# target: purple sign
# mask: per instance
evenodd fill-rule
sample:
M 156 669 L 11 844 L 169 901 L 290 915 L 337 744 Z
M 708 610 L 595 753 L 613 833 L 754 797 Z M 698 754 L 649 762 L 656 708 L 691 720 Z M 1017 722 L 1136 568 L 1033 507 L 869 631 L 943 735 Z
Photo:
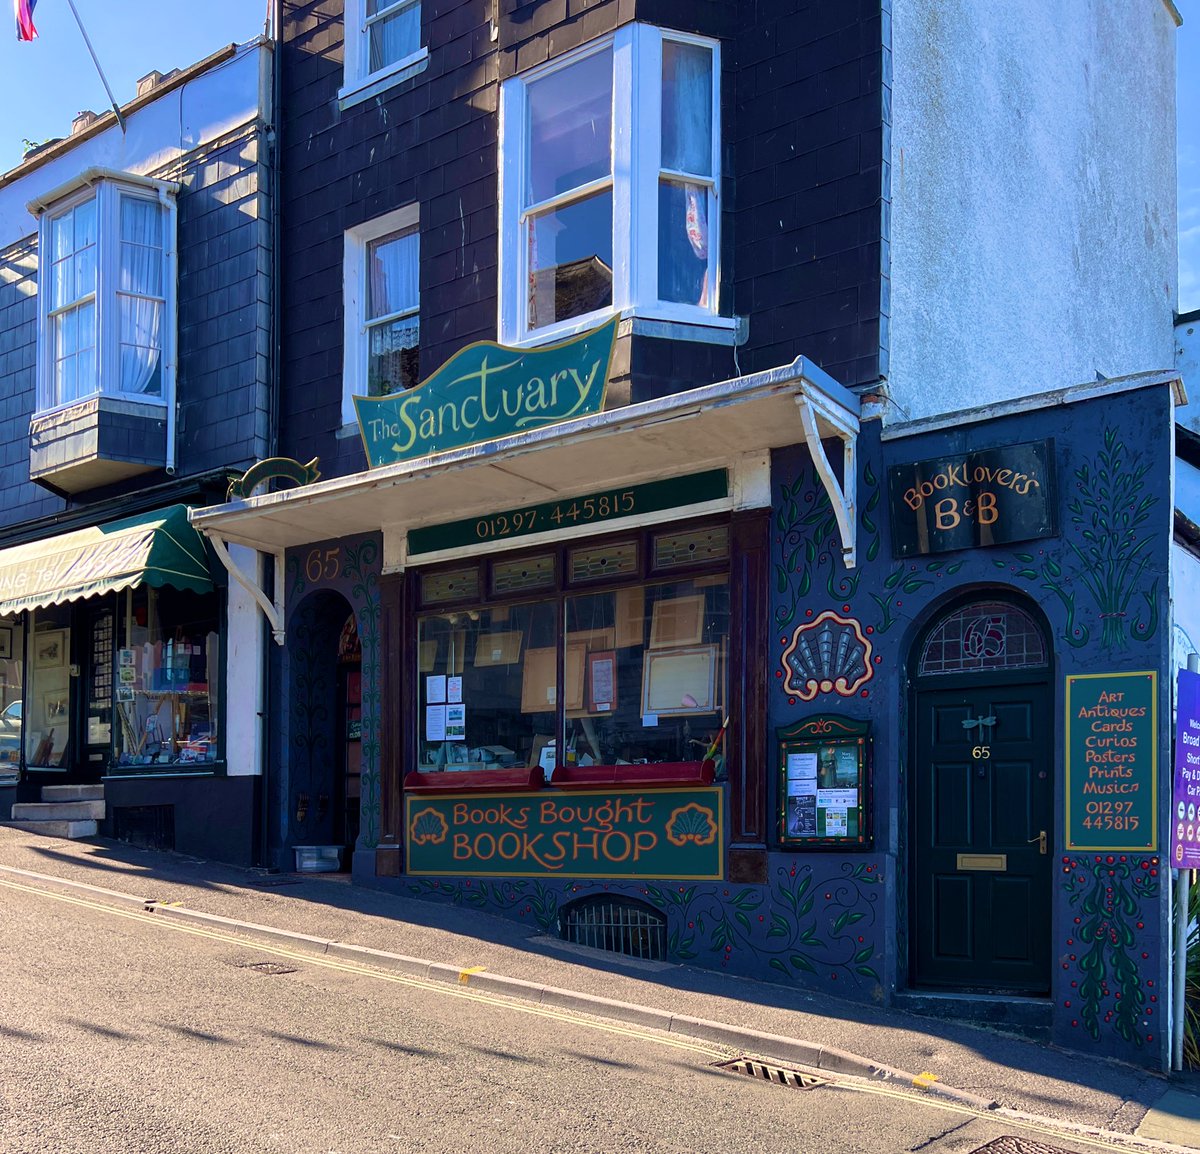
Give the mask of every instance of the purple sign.
M 1182 869 L 1200 869 L 1200 674 L 1180 669 L 1178 675 L 1175 769 L 1172 796 L 1171 820 L 1170 863 L 1172 867 Z

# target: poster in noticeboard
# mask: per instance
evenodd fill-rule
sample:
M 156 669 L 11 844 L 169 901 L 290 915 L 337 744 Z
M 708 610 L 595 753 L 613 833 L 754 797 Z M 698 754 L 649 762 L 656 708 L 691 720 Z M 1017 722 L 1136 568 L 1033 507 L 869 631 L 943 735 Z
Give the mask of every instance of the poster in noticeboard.
M 777 731 L 779 780 L 778 809 L 780 843 L 790 847 L 839 845 L 845 847 L 866 848 L 870 843 L 869 819 L 871 755 L 869 723 L 832 715 L 816 716 Z

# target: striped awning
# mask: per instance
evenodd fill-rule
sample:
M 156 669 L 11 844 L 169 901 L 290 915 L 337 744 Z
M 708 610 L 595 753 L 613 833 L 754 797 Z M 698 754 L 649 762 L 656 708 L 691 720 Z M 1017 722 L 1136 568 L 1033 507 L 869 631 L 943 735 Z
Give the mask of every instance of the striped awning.
M 157 587 L 167 586 L 202 593 L 213 591 L 204 541 L 189 523 L 185 505 L 174 505 L 161 510 L 0 550 L 0 616 L 49 606 L 141 585 Z

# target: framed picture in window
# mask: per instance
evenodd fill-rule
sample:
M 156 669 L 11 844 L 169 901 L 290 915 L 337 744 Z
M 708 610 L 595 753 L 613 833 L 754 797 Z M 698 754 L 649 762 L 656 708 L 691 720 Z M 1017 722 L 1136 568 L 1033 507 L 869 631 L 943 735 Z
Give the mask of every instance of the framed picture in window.
M 66 664 L 66 639 L 67 635 L 65 630 L 55 630 L 35 634 L 33 643 L 35 668 L 57 668 Z
M 12 628 L 0 625 L 0 660 L 12 659 Z
M 651 649 L 646 652 L 643 665 L 642 715 L 665 716 L 713 713 L 718 707 L 716 698 L 717 686 L 718 647 L 715 643 L 670 649 Z
M 438 639 L 419 642 L 419 671 L 423 673 L 432 673 L 436 665 L 440 644 Z
M 645 590 L 641 585 L 619 589 L 615 593 L 615 644 L 617 648 L 640 647 L 644 644 L 645 624 Z
M 659 600 L 654 604 L 651 627 L 650 648 L 674 648 L 700 644 L 703 634 L 705 611 L 705 597 L 701 594 Z
M 616 708 L 617 698 L 616 654 L 614 650 L 589 652 L 587 658 L 587 708 L 589 713 L 600 714 L 613 712 Z
M 523 636 L 521 632 L 513 630 L 481 634 L 476 641 L 474 665 L 478 667 L 515 664 L 520 658 Z

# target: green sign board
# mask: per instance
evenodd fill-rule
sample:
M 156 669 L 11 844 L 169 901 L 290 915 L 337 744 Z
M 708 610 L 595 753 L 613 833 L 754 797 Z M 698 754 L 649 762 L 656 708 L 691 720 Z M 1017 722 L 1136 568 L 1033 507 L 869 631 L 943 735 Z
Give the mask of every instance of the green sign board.
M 1154 671 L 1078 675 L 1066 678 L 1066 848 L 1070 850 L 1119 850 L 1154 851 L 1157 847 L 1157 770 L 1158 736 L 1156 675 Z
M 691 475 L 597 492 L 410 531 L 408 535 L 408 552 L 410 556 L 547 532 L 554 532 L 613 519 L 639 515 L 728 497 L 728 478 L 724 468 Z
M 374 468 L 485 442 L 599 412 L 603 407 L 618 318 L 602 326 L 561 343 L 530 350 L 514 349 L 491 342 L 478 342 L 460 351 L 416 388 L 384 397 L 353 397 L 369 467 Z
M 584 878 L 665 878 L 685 880 L 720 880 L 723 875 L 723 793 L 719 787 L 699 787 L 686 790 L 537 792 L 457 795 L 406 795 L 407 873 L 414 875 L 455 876 L 554 876 Z

